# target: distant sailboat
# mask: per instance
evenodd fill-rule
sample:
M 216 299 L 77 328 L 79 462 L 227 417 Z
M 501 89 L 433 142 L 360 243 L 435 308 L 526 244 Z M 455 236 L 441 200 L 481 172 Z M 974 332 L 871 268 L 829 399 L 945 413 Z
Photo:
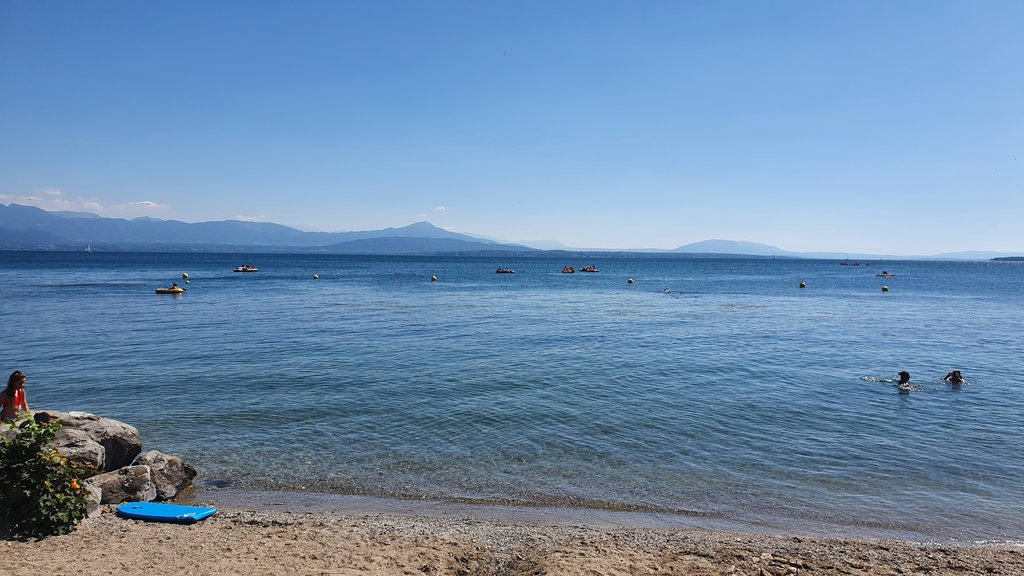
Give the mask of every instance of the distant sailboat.
M 92 252 L 91 246 L 91 242 L 89 245 L 88 243 L 85 249 L 85 252 L 90 253 Z

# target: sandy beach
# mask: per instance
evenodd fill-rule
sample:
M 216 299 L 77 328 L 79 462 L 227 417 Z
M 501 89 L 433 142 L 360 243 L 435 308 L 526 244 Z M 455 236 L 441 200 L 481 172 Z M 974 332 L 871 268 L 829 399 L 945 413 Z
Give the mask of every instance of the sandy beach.
M 273 512 L 223 508 L 216 516 L 191 526 L 123 520 L 110 513 L 83 522 L 74 533 L 37 541 L 7 541 L 0 543 L 0 573 L 13 576 L 45 574 L 88 575 L 123 575 L 155 572 L 182 575 L 284 574 L 293 575 L 528 575 L 551 574 L 590 575 L 680 574 L 695 575 L 789 575 L 1024 574 L 1024 547 L 1010 544 L 965 545 L 923 544 L 883 540 L 853 540 L 747 534 L 696 529 L 618 528 L 543 523 L 537 524 L 452 516 Z

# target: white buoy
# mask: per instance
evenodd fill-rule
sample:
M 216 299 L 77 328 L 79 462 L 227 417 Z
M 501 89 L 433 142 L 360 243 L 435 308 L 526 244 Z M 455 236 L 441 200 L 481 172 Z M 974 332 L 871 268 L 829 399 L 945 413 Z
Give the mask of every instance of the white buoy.
M 634 280 L 632 278 L 628 278 L 627 280 L 627 284 L 631 285 L 634 284 Z
M 314 274 L 313 277 L 314 280 L 318 280 L 319 279 L 319 275 L 318 274 Z
M 882 286 L 881 290 L 883 291 L 881 292 L 887 292 L 889 291 L 889 287 L 887 286 Z
M 802 288 L 806 288 L 806 284 L 804 282 L 800 282 L 799 284 L 799 288 L 804 289 Z
M 431 276 L 431 281 L 434 282 L 438 281 L 437 280 L 436 274 Z
M 185 283 L 186 284 L 190 284 L 190 280 L 186 280 Z

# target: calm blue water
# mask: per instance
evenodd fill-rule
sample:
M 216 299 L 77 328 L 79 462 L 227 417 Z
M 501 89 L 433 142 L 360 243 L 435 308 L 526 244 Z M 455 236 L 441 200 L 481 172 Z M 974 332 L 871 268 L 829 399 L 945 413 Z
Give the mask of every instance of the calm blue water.
M 133 423 L 148 447 L 185 456 L 209 479 L 225 480 L 245 489 L 294 489 L 373 496 L 634 509 L 797 526 L 802 522 L 845 527 L 883 527 L 941 537 L 1024 539 L 1024 264 L 985 262 L 880 262 L 874 267 L 839 266 L 834 261 L 604 258 L 595 260 L 176 254 L 0 253 L 0 314 L 4 371 L 25 370 L 30 405 L 93 412 Z M 188 292 L 180 297 L 155 295 L 154 288 L 180 279 L 190 273 Z M 907 369 L 917 389 L 903 396 L 886 380 Z M 940 380 L 950 369 L 961 369 L 970 384 L 956 389 Z M 599 274 L 560 275 L 562 265 L 598 265 Z M 234 265 L 256 263 L 260 273 L 232 273 Z M 498 265 L 514 267 L 517 275 L 496 275 Z M 897 277 L 875 278 L 883 268 Z

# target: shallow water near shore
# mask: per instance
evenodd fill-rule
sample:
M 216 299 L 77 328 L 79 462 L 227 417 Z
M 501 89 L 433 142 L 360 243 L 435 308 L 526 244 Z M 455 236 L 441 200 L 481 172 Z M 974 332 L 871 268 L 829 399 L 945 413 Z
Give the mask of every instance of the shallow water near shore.
M 850 519 L 839 524 L 804 518 L 798 519 L 779 516 L 747 516 L 723 517 L 712 514 L 640 511 L 586 507 L 485 503 L 471 503 L 451 500 L 399 499 L 326 493 L 286 491 L 240 490 L 212 487 L 201 482 L 195 489 L 179 495 L 178 503 L 201 505 L 213 502 L 218 506 L 232 509 L 266 511 L 271 513 L 328 514 L 394 517 L 433 517 L 457 520 L 468 519 L 520 526 L 577 526 L 601 529 L 629 528 L 675 530 L 701 529 L 721 533 L 734 533 L 782 536 L 802 536 L 811 535 L 830 538 L 866 540 L 897 540 L 929 545 L 952 543 L 969 546 L 1008 545 L 1024 548 L 1024 540 L 1009 538 L 987 539 L 966 539 L 923 532 L 904 526 L 868 526 Z
M 1024 330 L 1024 265 L 992 262 L 879 262 L 873 267 L 840 266 L 834 261 L 694 259 L 610 257 L 581 261 L 543 257 L 522 259 L 191 254 L 109 254 L 95 253 L 0 253 L 0 317 L 6 324 L 5 365 L 29 373 L 27 388 L 32 407 L 90 411 L 137 425 L 148 447 L 181 455 L 201 469 L 203 479 L 243 491 L 307 492 L 367 497 L 605 510 L 776 527 L 881 531 L 966 540 L 1024 538 L 1024 362 L 1019 339 Z M 153 292 L 189 273 L 188 292 L 178 297 Z M 900 369 L 912 373 L 913 392 L 899 395 L 891 380 Z M 956 388 L 940 380 L 951 369 L 961 369 L 969 383 Z M 562 265 L 599 267 L 597 274 L 560 274 Z M 232 273 L 235 265 L 256 263 L 257 273 Z M 513 267 L 517 274 L 494 274 L 498 266 Z

